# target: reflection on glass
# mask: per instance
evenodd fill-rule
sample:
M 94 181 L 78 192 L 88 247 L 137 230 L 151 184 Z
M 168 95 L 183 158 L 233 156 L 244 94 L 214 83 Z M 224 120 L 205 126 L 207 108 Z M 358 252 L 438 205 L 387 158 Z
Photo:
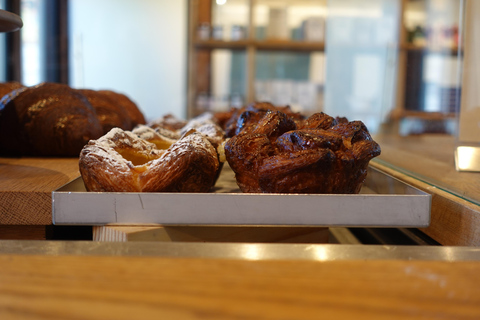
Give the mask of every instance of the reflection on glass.
M 21 16 L 24 24 L 21 30 L 22 52 L 22 80 L 23 84 L 28 86 L 35 85 L 43 81 L 47 75 L 44 74 L 45 62 L 44 57 L 45 51 L 43 35 L 45 31 L 43 18 L 45 15 L 45 5 L 43 0 L 21 0 Z
M 273 52 L 257 52 L 256 63 L 255 88 L 255 99 L 258 101 L 269 101 L 276 105 L 290 105 L 293 110 L 307 114 L 321 111 L 323 100 L 324 74 L 325 57 L 323 53 Z
M 398 29 L 400 12 L 399 1 L 385 0 L 352 1 L 348 0 L 330 0 L 328 4 L 326 55 L 328 56 L 325 93 L 325 112 L 333 116 L 344 116 L 351 120 L 362 120 L 373 134 L 377 131 L 380 125 L 394 107 L 397 69 L 397 61 Z
M 404 19 L 404 24 L 407 31 L 406 60 L 405 105 L 405 110 L 409 112 L 432 113 L 440 113 L 445 116 L 435 119 L 423 119 L 410 117 L 405 118 L 400 129 L 402 135 L 417 133 L 454 133 L 456 122 L 454 118 L 459 111 L 461 88 L 460 80 L 462 61 L 462 54 L 459 54 L 461 10 L 461 0 L 426 0 L 424 1 L 409 1 Z

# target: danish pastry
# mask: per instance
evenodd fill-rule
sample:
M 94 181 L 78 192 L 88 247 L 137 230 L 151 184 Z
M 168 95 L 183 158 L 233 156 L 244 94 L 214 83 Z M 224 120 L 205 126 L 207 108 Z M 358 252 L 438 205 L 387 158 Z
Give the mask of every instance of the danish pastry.
M 123 130 L 119 128 L 114 128 L 99 139 L 90 141 L 81 151 L 79 161 L 79 168 L 87 191 L 106 192 L 208 192 L 214 185 L 219 166 L 216 150 L 204 136 L 194 130 L 188 132 L 166 150 L 158 150 L 155 145 L 140 138 L 132 132 Z

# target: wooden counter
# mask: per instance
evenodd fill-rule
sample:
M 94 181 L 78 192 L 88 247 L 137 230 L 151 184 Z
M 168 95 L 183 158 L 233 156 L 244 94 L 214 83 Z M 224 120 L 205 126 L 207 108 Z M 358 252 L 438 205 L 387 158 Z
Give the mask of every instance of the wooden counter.
M 0 256 L 0 319 L 229 319 L 480 319 L 480 261 L 393 260 L 357 258 L 320 261 L 298 259 L 282 260 L 264 259 L 208 258 L 171 255 L 135 256 L 128 244 L 122 244 L 124 251 L 111 255 L 92 255 L 88 251 L 95 251 L 97 244 L 91 242 L 83 255 L 55 252 L 48 254 L 33 254 L 21 255 L 2 252 Z M 312 248 L 319 251 L 328 246 L 319 245 Z M 159 253 L 165 244 L 156 248 Z M 390 252 L 402 248 L 391 247 Z M 269 248 L 260 248 L 264 254 Z M 303 246 L 297 249 L 303 251 L 307 248 Z
M 51 192 L 79 176 L 78 165 L 78 159 L 74 158 L 0 158 L 0 239 L 45 239 L 47 235 L 46 226 L 52 225 L 52 203 Z
M 52 221 L 51 192 L 55 190 L 75 178 L 79 176 L 78 163 L 78 159 L 74 158 L 0 158 L 0 225 L 50 225 Z

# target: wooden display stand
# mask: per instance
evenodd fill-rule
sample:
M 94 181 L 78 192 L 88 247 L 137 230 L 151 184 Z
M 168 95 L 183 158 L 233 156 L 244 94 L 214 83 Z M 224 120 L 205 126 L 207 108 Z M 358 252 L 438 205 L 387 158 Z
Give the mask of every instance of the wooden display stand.
M 47 226 L 52 226 L 52 192 L 78 176 L 78 158 L 0 158 L 0 239 L 46 239 L 48 235 Z

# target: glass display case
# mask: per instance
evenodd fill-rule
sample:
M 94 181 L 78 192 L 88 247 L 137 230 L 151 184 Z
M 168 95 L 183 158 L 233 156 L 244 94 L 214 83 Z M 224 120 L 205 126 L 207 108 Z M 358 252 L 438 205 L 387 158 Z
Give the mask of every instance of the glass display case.
M 277 105 L 290 105 L 293 110 L 307 115 L 318 112 L 363 121 L 381 147 L 383 153 L 371 163 L 404 180 L 412 179 L 450 204 L 465 201 L 475 218 L 480 199 L 480 187 L 476 173 L 464 172 L 465 163 L 476 163 L 474 152 L 468 159 L 455 162 L 456 146 L 475 145 L 478 128 L 476 113 L 476 76 L 475 47 L 465 45 L 471 33 L 464 33 L 464 27 L 475 28 L 475 2 L 463 0 L 395 0 L 356 1 L 340 0 L 323 1 L 251 0 L 195 0 L 180 2 L 146 0 L 120 5 L 113 0 L 105 0 L 100 4 L 93 1 L 58 1 L 58 12 L 46 6 L 50 1 L 5 1 L 20 14 L 22 6 L 27 18 L 23 32 L 6 34 L 4 80 L 47 81 L 63 82 L 77 88 L 111 89 L 126 93 L 137 102 L 149 120 L 170 113 L 180 117 L 191 118 L 206 111 L 218 112 L 240 107 L 256 101 L 269 101 Z M 451 223 L 446 229 L 456 230 L 456 235 L 464 232 L 457 208 L 453 205 Z M 470 237 L 462 239 L 454 235 L 444 236 L 450 239 L 480 241 L 469 228 Z M 434 215 L 433 227 L 445 223 Z M 46 26 L 47 16 L 58 23 Z M 46 38 L 59 40 L 46 47 Z M 27 76 L 28 69 L 37 72 L 36 77 Z M 20 47 L 29 59 L 22 60 Z M 465 10 L 465 4 L 473 6 L 471 10 Z M 39 59 L 43 62 L 29 69 Z M 435 239 L 443 238 L 439 231 Z
M 469 54 L 465 44 L 468 34 L 464 29 L 471 30 L 475 16 L 480 12 L 473 9 L 474 1 L 452 0 L 385 0 L 356 2 L 347 0 L 317 1 L 273 1 L 262 0 L 240 1 L 224 1 L 196 0 L 190 2 L 190 23 L 192 27 L 211 23 L 211 18 L 205 15 L 201 21 L 197 7 L 201 7 L 212 13 L 233 10 L 237 10 L 241 26 L 245 28 L 245 38 L 234 40 L 230 38 L 214 39 L 213 32 L 208 39 L 201 39 L 192 33 L 190 39 L 190 79 L 204 78 L 214 61 L 206 60 L 200 61 L 199 56 L 220 49 L 232 52 L 240 50 L 245 55 L 244 74 L 244 105 L 257 101 L 267 100 L 279 105 L 290 105 L 294 110 L 307 114 L 321 112 L 364 122 L 382 147 L 382 153 L 373 163 L 405 177 L 410 177 L 426 184 L 424 188 L 432 188 L 451 200 L 457 197 L 475 208 L 480 202 L 480 186 L 476 174 L 456 171 L 455 152 L 460 140 L 468 140 L 462 133 L 466 120 L 474 134 L 478 131 L 478 117 L 468 117 L 462 111 L 467 103 L 475 111 L 474 89 L 470 89 L 465 80 L 475 84 L 474 53 Z M 199 91 L 192 80 L 188 89 L 189 95 L 188 109 L 191 116 L 198 114 L 195 104 Z M 459 217 L 456 207 L 449 220 L 450 227 L 460 233 L 466 231 L 459 223 L 465 217 Z M 479 162 L 475 152 L 470 154 L 461 164 Z M 208 84 L 201 91 L 208 96 L 213 92 Z M 447 221 L 435 215 L 433 225 Z M 222 104 L 223 111 L 234 105 Z M 472 144 L 479 145 L 475 138 Z

